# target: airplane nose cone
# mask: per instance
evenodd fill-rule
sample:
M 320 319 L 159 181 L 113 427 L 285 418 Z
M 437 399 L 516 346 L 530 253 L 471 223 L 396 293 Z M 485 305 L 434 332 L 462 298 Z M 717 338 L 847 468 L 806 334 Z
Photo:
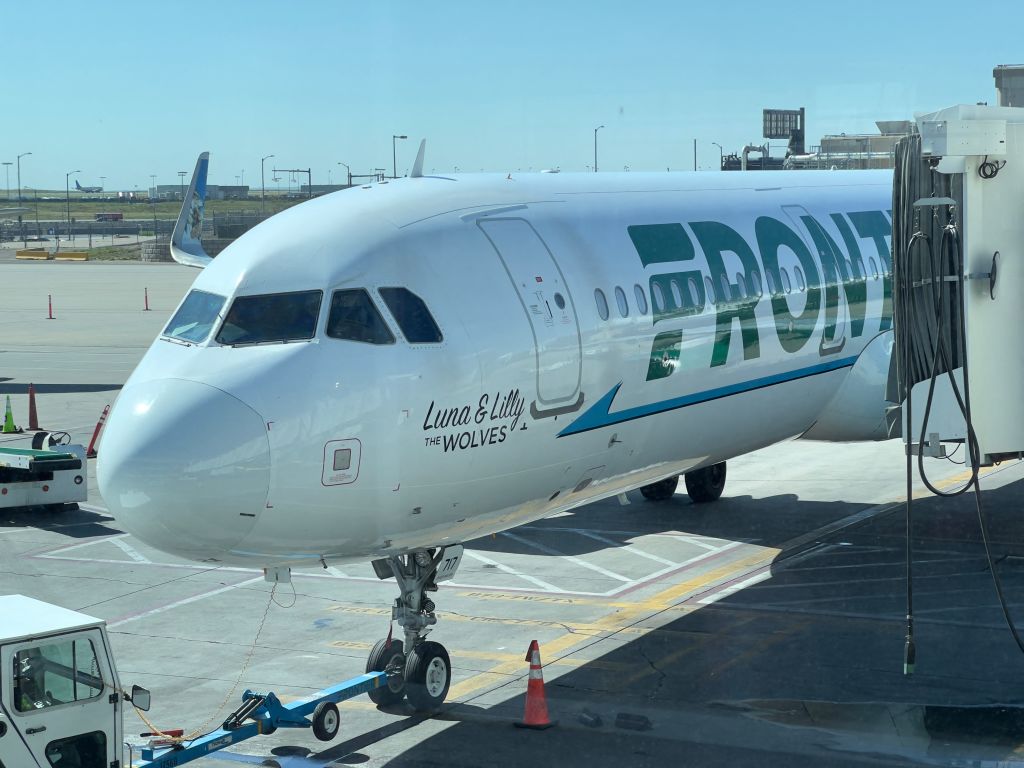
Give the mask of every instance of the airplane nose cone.
M 248 405 L 221 390 L 192 380 L 166 379 L 130 385 L 122 391 L 106 425 L 99 450 L 97 478 L 101 493 L 113 517 L 130 533 L 157 549 L 194 560 L 221 559 L 248 534 L 266 503 L 270 471 L 269 439 L 262 418 Z

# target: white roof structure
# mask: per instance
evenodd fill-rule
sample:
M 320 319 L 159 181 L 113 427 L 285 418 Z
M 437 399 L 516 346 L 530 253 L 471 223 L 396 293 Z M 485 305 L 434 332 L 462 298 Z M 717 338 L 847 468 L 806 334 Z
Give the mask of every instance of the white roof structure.
M 101 625 L 103 620 L 21 595 L 0 595 L 0 642 L 15 642 L 36 637 L 40 637 L 64 631 L 86 628 Z

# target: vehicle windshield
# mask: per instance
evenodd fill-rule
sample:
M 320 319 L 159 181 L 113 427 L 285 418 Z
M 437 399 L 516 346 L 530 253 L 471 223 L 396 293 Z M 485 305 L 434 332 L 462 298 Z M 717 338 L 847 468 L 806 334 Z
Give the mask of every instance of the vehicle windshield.
M 237 297 L 234 301 L 216 338 L 216 342 L 227 345 L 236 345 L 306 340 L 314 337 L 323 291 L 309 291 Z
M 226 301 L 226 297 L 199 290 L 192 290 L 188 295 L 164 330 L 163 336 L 193 343 L 201 343 L 208 338 Z

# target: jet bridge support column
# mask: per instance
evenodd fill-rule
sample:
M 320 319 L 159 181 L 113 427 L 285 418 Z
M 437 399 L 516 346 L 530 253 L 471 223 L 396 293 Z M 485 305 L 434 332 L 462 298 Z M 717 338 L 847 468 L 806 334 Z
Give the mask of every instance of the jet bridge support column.
M 943 456 L 942 442 L 968 440 L 973 428 L 980 464 L 1024 454 L 1024 355 L 1021 350 L 1024 308 L 1024 109 L 962 105 L 916 117 L 920 134 L 901 141 L 894 180 L 893 241 L 893 300 L 899 373 L 898 394 L 904 439 L 914 452 Z

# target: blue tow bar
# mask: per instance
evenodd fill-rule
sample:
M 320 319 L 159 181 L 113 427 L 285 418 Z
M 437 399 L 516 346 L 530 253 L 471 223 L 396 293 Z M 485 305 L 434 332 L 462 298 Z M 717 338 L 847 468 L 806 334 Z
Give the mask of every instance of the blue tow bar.
M 267 735 L 281 728 L 309 728 L 313 724 L 307 717 L 323 702 L 338 703 L 386 685 L 386 672 L 371 672 L 322 690 L 310 697 L 283 705 L 274 693 L 260 694 L 247 690 L 242 694 L 243 704 L 225 723 L 226 727 L 181 745 L 156 749 L 145 747 L 141 750 L 143 762 L 136 764 L 138 768 L 170 768 L 183 765 L 220 750 L 258 735 Z

